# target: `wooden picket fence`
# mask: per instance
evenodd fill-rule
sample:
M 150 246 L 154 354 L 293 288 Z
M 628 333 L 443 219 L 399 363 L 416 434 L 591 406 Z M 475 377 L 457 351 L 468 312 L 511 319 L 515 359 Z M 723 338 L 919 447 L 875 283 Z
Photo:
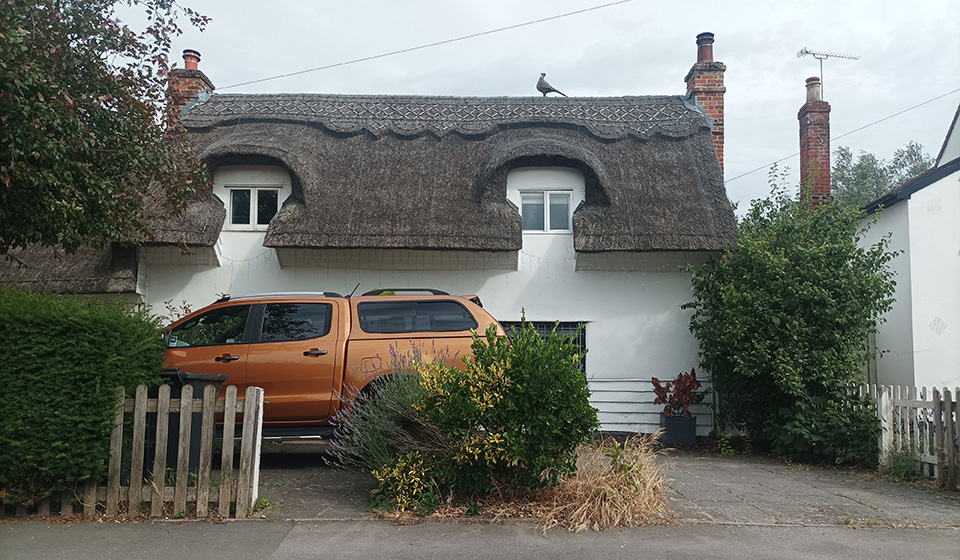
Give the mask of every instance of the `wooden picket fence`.
M 227 386 L 225 399 L 217 399 L 216 387 L 207 385 L 202 396 L 193 397 L 193 387 L 188 384 L 182 387 L 180 398 L 170 398 L 170 385 L 161 385 L 157 397 L 148 399 L 146 386 L 137 386 L 134 399 L 126 399 L 123 386 L 118 389 L 119 401 L 111 438 L 106 485 L 98 485 L 94 479 L 82 482 L 58 495 L 37 502 L 35 514 L 42 516 L 98 515 L 140 517 L 202 518 L 211 516 L 245 518 L 252 513 L 258 496 L 260 447 L 262 424 L 263 389 L 249 386 L 244 399 L 237 399 L 237 386 Z M 243 413 L 239 466 L 235 468 L 235 442 L 228 429 L 222 443 L 220 468 L 215 479 L 211 477 L 216 416 L 222 413 L 224 426 L 235 426 L 237 412 Z M 201 414 L 199 464 L 195 472 L 190 472 L 190 448 L 194 413 Z M 152 467 L 145 477 L 144 463 L 147 458 L 147 424 L 155 424 Z M 168 438 L 176 438 L 177 461 L 175 470 L 167 468 Z M 132 432 L 125 438 L 125 415 L 132 413 Z M 16 512 L 17 517 L 34 513 L 21 505 Z M 170 433 L 169 424 L 179 427 L 178 433 Z M 126 457 L 129 461 L 129 470 L 121 467 Z M 127 483 L 122 485 L 125 473 Z
M 957 398 L 960 388 L 955 388 L 953 392 L 947 389 L 933 389 L 897 386 L 864 385 L 860 391 L 871 396 L 877 405 L 877 413 L 883 428 L 881 439 L 881 464 L 888 465 L 893 453 L 912 453 L 916 455 L 923 476 L 936 478 L 939 486 L 954 491 L 958 482 L 958 467 L 960 463 L 960 430 Z

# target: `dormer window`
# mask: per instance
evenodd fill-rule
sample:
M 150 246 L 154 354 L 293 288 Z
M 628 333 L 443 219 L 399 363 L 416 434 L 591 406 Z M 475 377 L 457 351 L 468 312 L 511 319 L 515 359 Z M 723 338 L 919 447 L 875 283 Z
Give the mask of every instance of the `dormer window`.
M 229 188 L 230 196 L 230 225 L 235 226 L 258 226 L 267 227 L 279 208 L 279 197 L 281 186 L 275 187 L 235 188 Z
M 264 231 L 279 211 L 283 203 L 291 194 L 290 174 L 283 168 L 276 166 L 224 166 L 217 169 L 214 175 L 214 193 L 225 204 L 227 213 L 223 229 L 237 231 Z
M 571 206 L 573 191 L 546 191 L 520 192 L 522 225 L 523 231 L 556 232 L 568 232 L 572 229 Z
M 584 200 L 585 194 L 584 178 L 582 173 L 576 169 L 557 167 L 528 167 L 512 169 L 507 176 L 507 198 L 520 210 L 523 234 L 570 234 L 573 230 L 572 214 L 575 208 Z

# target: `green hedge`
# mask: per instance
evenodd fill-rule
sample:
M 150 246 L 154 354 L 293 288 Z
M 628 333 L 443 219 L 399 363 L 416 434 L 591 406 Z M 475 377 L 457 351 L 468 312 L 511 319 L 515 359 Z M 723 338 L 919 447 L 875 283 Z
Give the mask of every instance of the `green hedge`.
M 160 326 L 143 312 L 132 312 L 121 304 L 107 305 L 78 298 L 12 290 L 0 287 L 0 346 L 3 358 L 0 363 L 0 496 L 3 502 L 29 504 L 66 484 L 92 477 L 101 479 L 105 476 L 112 420 L 115 414 L 116 390 L 120 384 L 130 389 L 141 383 L 157 385 L 163 365 L 163 349 Z

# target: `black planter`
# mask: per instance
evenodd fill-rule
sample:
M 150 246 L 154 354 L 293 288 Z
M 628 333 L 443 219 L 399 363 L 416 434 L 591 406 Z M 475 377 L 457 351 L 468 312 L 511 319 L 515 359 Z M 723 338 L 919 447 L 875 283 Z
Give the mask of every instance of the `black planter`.
M 696 442 L 696 416 L 687 417 L 671 416 L 661 414 L 661 425 L 664 429 L 661 440 L 664 445 L 672 447 L 683 446 L 695 446 Z

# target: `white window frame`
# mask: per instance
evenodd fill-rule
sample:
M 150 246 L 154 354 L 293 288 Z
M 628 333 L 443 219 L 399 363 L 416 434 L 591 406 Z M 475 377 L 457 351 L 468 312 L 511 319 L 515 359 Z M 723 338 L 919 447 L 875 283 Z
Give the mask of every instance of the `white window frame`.
M 290 173 L 278 166 L 222 166 L 214 172 L 213 194 L 221 202 L 226 210 L 222 230 L 238 232 L 258 232 L 262 235 L 268 228 L 269 224 L 257 224 L 257 191 L 277 191 L 277 213 L 281 211 L 284 203 L 292 194 Z M 231 223 L 233 214 L 233 190 L 249 190 L 251 194 L 250 223 L 236 224 Z
M 561 237 L 573 235 L 573 215 L 585 199 L 585 180 L 581 171 L 567 167 L 518 167 L 507 172 L 507 199 L 516 209 L 522 220 L 523 207 L 522 196 L 531 193 L 537 193 L 542 196 L 545 204 L 544 217 L 544 230 L 522 230 L 523 236 L 534 237 Z M 563 229 L 549 229 L 549 195 L 551 194 L 564 194 L 568 196 L 568 205 L 567 227 Z
M 529 190 L 525 189 L 519 191 L 521 206 L 521 215 L 522 217 L 523 197 L 531 195 L 540 195 L 543 206 L 543 229 L 523 229 L 523 233 L 546 233 L 550 234 L 565 233 L 572 233 L 572 224 L 573 202 L 574 194 L 572 190 L 563 189 L 557 190 Z M 551 195 L 563 195 L 567 197 L 567 206 L 566 227 L 562 228 L 551 228 L 551 216 L 550 201 Z
M 237 230 L 266 230 L 270 224 L 260 224 L 258 217 L 258 199 L 260 191 L 273 191 L 277 193 L 277 212 L 279 212 L 282 202 L 281 197 L 283 193 L 283 185 L 226 185 L 225 189 L 227 193 L 227 214 L 225 228 Z M 245 190 L 250 192 L 249 207 L 250 222 L 246 223 L 232 223 L 234 202 L 233 191 L 243 191 Z

